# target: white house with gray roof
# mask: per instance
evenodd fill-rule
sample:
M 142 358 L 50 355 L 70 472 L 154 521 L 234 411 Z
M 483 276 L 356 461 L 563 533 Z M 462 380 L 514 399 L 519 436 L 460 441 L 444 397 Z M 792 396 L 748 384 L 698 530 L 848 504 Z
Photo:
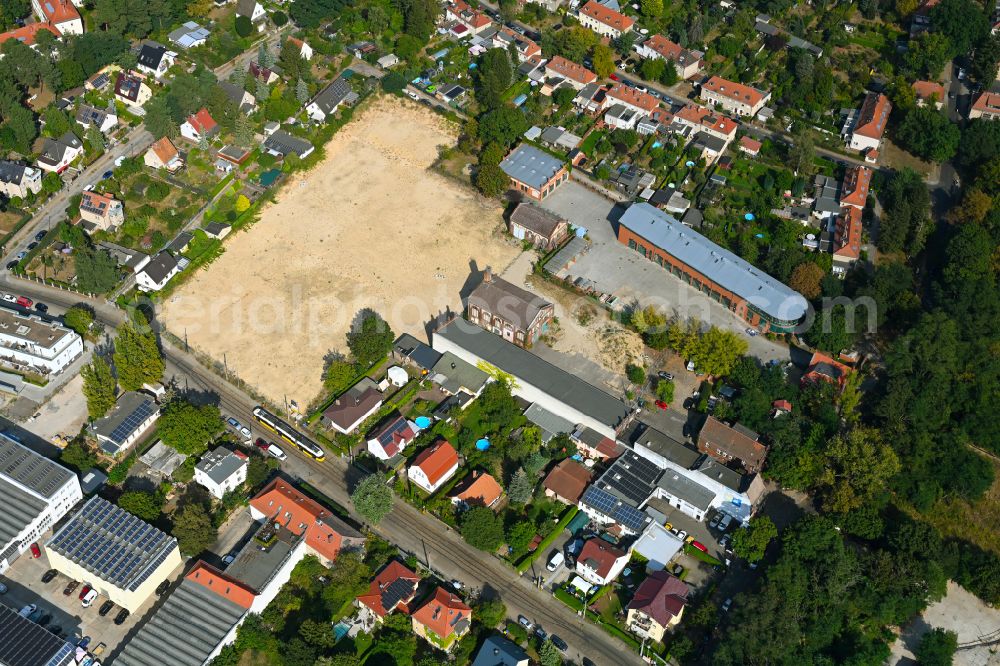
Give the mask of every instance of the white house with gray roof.
M 346 102 L 353 92 L 349 83 L 346 79 L 338 77 L 315 96 L 311 102 L 306 106 L 306 111 L 310 118 L 317 122 L 324 122 L 337 111 L 340 106 Z
M 86 129 L 92 126 L 97 128 L 100 132 L 105 134 L 115 128 L 118 124 L 118 118 L 113 106 L 106 109 L 100 109 L 85 103 L 81 103 L 77 111 L 76 118 L 77 123 Z
M 167 251 L 161 251 L 141 268 L 136 273 L 136 282 L 139 289 L 146 292 L 157 291 L 163 289 L 172 277 L 179 273 L 183 266 Z
M 53 374 L 61 372 L 84 352 L 83 340 L 76 332 L 54 321 L 35 314 L 26 314 L 0 307 L 0 361 L 18 370 L 35 372 L 43 374 Z
M 283 157 L 289 154 L 295 154 L 301 159 L 305 158 L 315 150 L 312 144 L 305 140 L 294 136 L 283 130 L 279 129 L 268 136 L 262 145 L 263 149 L 268 153 L 277 157 Z
M 211 495 L 221 500 L 225 494 L 238 488 L 246 481 L 248 466 L 247 456 L 241 452 L 235 452 L 220 446 L 212 451 L 206 453 L 195 466 L 194 481 L 208 490 Z
M 0 573 L 6 571 L 13 562 L 46 532 L 66 515 L 84 496 L 77 476 L 62 466 L 29 449 L 4 432 L 0 432 L 0 505 L 3 509 L 0 513 Z
M 30 193 L 37 194 L 42 189 L 42 173 L 40 169 L 28 166 L 22 163 L 8 160 L 0 160 L 0 192 L 9 198 L 16 197 L 24 198 Z
M 128 391 L 119 396 L 115 406 L 108 415 L 97 420 L 91 426 L 91 431 L 98 440 L 100 448 L 108 455 L 115 456 L 130 448 L 140 437 L 159 417 L 159 410 L 153 398 L 149 394 L 132 391 Z
M 510 179 L 510 187 L 533 199 L 541 201 L 554 191 L 556 187 L 568 178 L 568 172 L 563 161 L 530 144 L 522 143 L 501 162 L 500 167 Z
M 181 49 L 191 49 L 205 44 L 211 32 L 206 28 L 193 21 L 188 21 L 178 28 L 168 34 L 168 40 Z

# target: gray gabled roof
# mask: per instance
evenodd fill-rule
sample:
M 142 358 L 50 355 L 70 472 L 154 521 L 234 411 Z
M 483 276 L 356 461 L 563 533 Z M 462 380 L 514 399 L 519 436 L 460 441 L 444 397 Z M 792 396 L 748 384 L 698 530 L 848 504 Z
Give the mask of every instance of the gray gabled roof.
M 529 144 L 521 144 L 501 162 L 500 167 L 508 176 L 537 190 L 543 189 L 545 185 L 564 165 L 562 161 Z
M 150 619 L 126 645 L 123 651 L 115 660 L 116 666 L 201 666 L 243 615 L 245 611 L 243 607 L 211 591 L 200 583 L 185 579 Z
M 656 485 L 671 495 L 681 499 L 704 512 L 708 510 L 715 498 L 715 493 L 678 472 L 668 469 L 664 473 Z
M 0 432 L 0 508 L 0 548 L 7 545 L 47 509 L 47 499 L 64 486 L 74 476 L 69 470 L 21 445 Z
M 177 261 L 168 251 L 162 251 L 151 259 L 142 270 L 152 281 L 158 284 L 162 282 L 178 265 Z
M 494 635 L 488 637 L 477 654 L 471 666 L 518 666 L 523 663 L 528 663 L 529 657 L 521 647 L 503 636 Z
M 555 436 L 562 433 L 569 434 L 573 432 L 576 424 L 545 409 L 535 402 L 524 411 L 524 415 L 528 420 L 542 431 L 542 438 L 543 442 L 547 442 Z
M 216 449 L 205 454 L 194 467 L 204 473 L 215 482 L 221 484 L 231 477 L 240 468 L 247 464 L 246 460 L 238 456 L 233 452 L 219 445 Z
M 313 149 L 312 144 L 305 140 L 294 136 L 283 130 L 277 130 L 266 139 L 263 145 L 265 149 L 281 154 L 283 156 L 293 152 L 300 157 L 309 154 Z
M 157 410 L 154 400 L 149 395 L 133 391 L 123 393 L 118 399 L 115 406 L 108 415 L 97 420 L 92 424 L 91 429 L 94 434 L 102 439 L 101 448 L 110 455 L 114 455 L 118 453 L 126 440 Z
M 15 184 L 20 184 L 27 166 L 21 163 L 8 160 L 0 160 L 0 182 Z
M 740 296 L 760 311 L 778 320 L 795 321 L 804 316 L 809 304 L 803 296 L 731 252 L 717 245 L 705 237 L 680 223 L 673 217 L 646 203 L 637 203 L 630 206 L 618 223 L 677 259 L 722 287 Z
M 316 105 L 325 115 L 333 112 L 339 105 L 345 101 L 348 96 L 352 91 L 351 87 L 347 80 L 339 77 L 317 94 L 312 103 Z

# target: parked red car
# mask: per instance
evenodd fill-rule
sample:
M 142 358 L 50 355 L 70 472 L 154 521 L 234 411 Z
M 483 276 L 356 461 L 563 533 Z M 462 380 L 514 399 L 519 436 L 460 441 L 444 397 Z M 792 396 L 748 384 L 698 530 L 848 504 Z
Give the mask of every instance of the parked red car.
M 655 403 L 658 408 L 662 410 L 667 410 L 669 406 L 667 403 L 662 400 L 657 399 Z
M 16 303 L 22 307 L 29 308 L 33 305 L 33 300 L 24 296 L 20 296 L 16 298 Z
M 91 590 L 91 586 L 87 585 L 84 585 L 80 592 L 78 596 L 79 600 L 81 600 L 82 601 Z
M 268 442 L 261 438 L 257 438 L 255 442 L 255 446 L 260 449 L 266 452 L 269 446 Z
M 696 548 L 702 551 L 703 552 L 708 553 L 708 551 L 707 547 L 702 544 L 698 541 L 694 540 L 695 541 L 691 541 L 691 545 Z
M 33 558 L 40 558 L 41 554 L 40 549 L 37 543 L 31 543 L 30 549 Z

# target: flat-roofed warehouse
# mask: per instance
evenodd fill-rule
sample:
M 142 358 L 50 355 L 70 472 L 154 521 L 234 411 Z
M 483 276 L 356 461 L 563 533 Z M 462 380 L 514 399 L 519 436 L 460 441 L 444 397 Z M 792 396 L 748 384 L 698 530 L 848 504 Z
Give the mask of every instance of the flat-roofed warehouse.
M 484 330 L 462 319 L 457 319 L 442 327 L 433 334 L 432 347 L 439 352 L 451 352 L 463 360 L 491 374 L 495 368 L 513 377 L 512 393 L 572 423 L 585 425 L 614 440 L 617 431 L 630 417 L 630 408 L 621 400 L 492 333 Z
M 177 540 L 114 504 L 95 495 L 45 545 L 51 566 L 73 580 L 84 581 L 118 605 L 134 613 L 154 592 L 156 587 L 182 564 Z
M 721 304 L 763 332 L 791 332 L 807 313 L 808 303 L 802 295 L 744 260 L 681 223 L 671 216 L 646 203 L 635 203 L 619 219 L 618 240 Z

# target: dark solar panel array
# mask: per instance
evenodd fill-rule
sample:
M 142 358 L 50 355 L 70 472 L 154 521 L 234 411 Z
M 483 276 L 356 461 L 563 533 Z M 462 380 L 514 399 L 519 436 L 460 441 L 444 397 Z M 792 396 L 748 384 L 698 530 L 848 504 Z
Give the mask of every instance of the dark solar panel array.
M 617 497 L 595 486 L 591 486 L 585 493 L 582 499 L 583 503 L 588 505 L 617 522 L 635 531 L 641 531 L 645 525 L 647 518 L 645 514 L 637 509 L 623 502 Z
M 113 441 L 118 444 L 122 444 L 127 437 L 153 414 L 155 410 L 154 406 L 148 401 L 144 401 L 130 414 L 124 420 L 124 421 L 113 429 L 109 437 Z
M 110 79 L 109 75 L 107 72 L 100 74 L 97 78 L 93 80 L 92 85 L 95 89 L 100 89 L 108 85 Z
M 391 610 L 400 602 L 407 598 L 412 594 L 414 586 L 414 582 L 410 580 L 400 578 L 395 580 L 382 590 L 381 595 L 381 600 L 383 608 L 387 610 Z
M 172 540 L 165 534 L 133 515 L 101 498 L 94 497 L 47 545 L 107 581 L 134 591 L 142 582 L 148 573 L 161 564 L 172 551 Z

